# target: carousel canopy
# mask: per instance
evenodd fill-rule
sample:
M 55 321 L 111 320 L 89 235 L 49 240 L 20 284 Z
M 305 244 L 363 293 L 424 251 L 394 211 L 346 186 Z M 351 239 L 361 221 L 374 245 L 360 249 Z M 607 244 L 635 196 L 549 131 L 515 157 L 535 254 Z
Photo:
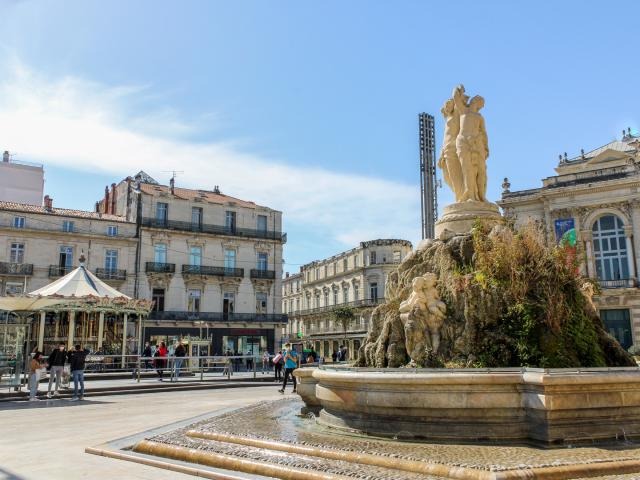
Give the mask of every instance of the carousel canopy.
M 89 296 L 103 298 L 120 298 L 129 299 L 129 297 L 103 282 L 88 270 L 81 264 L 80 266 L 66 275 L 48 285 L 27 294 L 30 297 L 74 297 L 76 298 Z

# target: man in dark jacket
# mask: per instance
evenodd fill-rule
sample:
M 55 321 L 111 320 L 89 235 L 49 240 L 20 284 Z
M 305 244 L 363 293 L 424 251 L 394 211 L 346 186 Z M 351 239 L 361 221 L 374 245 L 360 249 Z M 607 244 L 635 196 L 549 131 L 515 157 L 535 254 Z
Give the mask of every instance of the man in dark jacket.
M 75 345 L 75 351 L 69 353 L 70 369 L 74 384 L 73 401 L 83 400 L 84 396 L 84 373 L 87 351 L 81 349 L 81 345 Z M 78 396 L 78 387 L 80 384 L 80 393 Z
M 67 352 L 64 343 L 60 343 L 57 349 L 53 350 L 50 355 L 47 362 L 50 376 L 49 379 L 47 397 L 52 398 L 51 388 L 55 377 L 55 388 L 54 395 L 56 396 L 60 395 L 58 391 L 61 383 L 61 378 L 64 370 L 64 366 L 67 358 Z
M 142 356 L 145 357 L 144 364 L 145 369 L 147 369 L 147 370 L 151 368 L 151 364 L 152 350 L 149 342 L 146 342 L 145 345 Z
M 180 375 L 180 371 L 186 355 L 186 350 L 181 340 L 179 342 L 174 352 L 175 381 L 178 381 Z

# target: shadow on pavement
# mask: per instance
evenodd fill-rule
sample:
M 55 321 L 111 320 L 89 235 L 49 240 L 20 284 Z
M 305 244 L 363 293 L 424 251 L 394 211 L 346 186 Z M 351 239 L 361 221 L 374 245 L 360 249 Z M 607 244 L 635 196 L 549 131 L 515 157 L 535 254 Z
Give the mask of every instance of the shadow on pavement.
M 38 408 L 48 408 L 71 407 L 86 406 L 91 405 L 112 403 L 114 402 L 99 401 L 87 399 L 80 401 L 72 401 L 69 399 L 44 399 L 35 402 L 27 401 L 17 401 L 0 403 L 0 411 L 5 410 L 31 409 Z M 3 477 L 0 476 L 0 480 L 4 480 Z M 0 475 L 2 472 L 1 467 L 0 469 Z
M 17 476 L 19 475 L 14 474 L 11 472 L 0 467 L 0 480 L 25 480 L 25 477 Z

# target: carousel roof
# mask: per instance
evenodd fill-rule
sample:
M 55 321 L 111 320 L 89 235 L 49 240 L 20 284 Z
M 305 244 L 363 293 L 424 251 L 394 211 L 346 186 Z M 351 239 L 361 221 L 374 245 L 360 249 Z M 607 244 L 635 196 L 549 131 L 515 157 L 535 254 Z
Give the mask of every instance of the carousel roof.
M 106 284 L 85 268 L 82 262 L 79 267 L 57 280 L 41 288 L 27 294 L 28 296 L 49 297 L 63 297 L 67 298 L 72 297 L 76 298 L 81 297 L 118 298 L 130 299 L 131 298 L 120 292 L 114 288 Z

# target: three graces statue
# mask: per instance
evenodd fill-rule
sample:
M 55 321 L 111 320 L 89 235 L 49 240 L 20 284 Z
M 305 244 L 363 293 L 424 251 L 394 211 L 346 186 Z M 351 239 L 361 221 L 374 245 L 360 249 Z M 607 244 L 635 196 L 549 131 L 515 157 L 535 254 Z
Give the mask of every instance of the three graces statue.
M 480 96 L 475 96 L 469 101 L 463 85 L 459 85 L 454 89 L 452 97 L 446 101 L 441 111 L 445 119 L 445 126 L 444 139 L 438 165 L 442 169 L 445 182 L 449 185 L 454 193 L 456 202 L 477 201 L 486 203 L 486 190 L 487 186 L 486 163 L 489 153 L 487 136 L 484 119 L 479 112 L 484 106 L 484 99 Z

